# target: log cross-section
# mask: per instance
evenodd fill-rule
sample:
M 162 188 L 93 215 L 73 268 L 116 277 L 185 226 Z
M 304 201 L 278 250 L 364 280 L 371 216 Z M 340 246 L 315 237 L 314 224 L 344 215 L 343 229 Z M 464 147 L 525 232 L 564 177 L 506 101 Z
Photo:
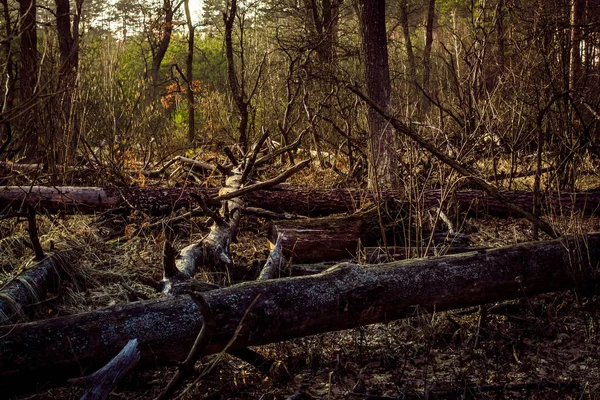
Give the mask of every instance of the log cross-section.
M 319 275 L 250 282 L 208 292 L 203 296 L 214 314 L 215 332 L 207 349 L 208 353 L 220 352 L 235 337 L 229 350 L 270 343 L 320 333 L 413 316 L 420 312 L 435 312 L 576 287 L 582 288 L 597 281 L 597 269 L 600 262 L 600 234 L 590 234 L 582 237 L 524 244 L 445 257 L 409 260 L 374 266 L 361 266 L 344 262 Z M 154 366 L 184 359 L 202 325 L 201 315 L 194 301 L 188 295 L 171 298 L 133 303 L 82 314 L 26 324 L 0 327 L 0 393 L 7 395 L 19 391 L 38 388 L 42 385 L 64 383 L 66 379 L 80 376 L 105 363 L 133 337 L 140 339 L 141 365 Z

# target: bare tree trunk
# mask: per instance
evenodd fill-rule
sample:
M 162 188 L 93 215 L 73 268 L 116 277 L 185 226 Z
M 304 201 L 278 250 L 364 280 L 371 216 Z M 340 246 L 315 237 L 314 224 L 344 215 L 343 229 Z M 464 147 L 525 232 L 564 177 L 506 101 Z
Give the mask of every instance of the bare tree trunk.
M 35 97 L 37 85 L 39 66 L 39 61 L 37 49 L 37 30 L 36 23 L 37 7 L 36 0 L 19 0 L 19 7 L 20 27 L 19 31 L 20 41 L 20 60 L 19 64 L 20 88 L 20 102 L 26 102 Z M 19 144 L 24 147 L 24 152 L 27 156 L 36 158 L 40 156 L 39 151 L 39 147 L 37 107 L 32 107 L 20 120 L 25 122 L 19 127 L 22 132 Z
M 239 136 L 238 143 L 243 153 L 246 152 L 248 144 L 247 132 L 249 119 L 248 108 L 248 101 L 246 97 L 244 84 L 239 82 L 236 75 L 234 55 L 233 54 L 233 43 L 232 36 L 234 23 L 237 12 L 237 0 L 232 0 L 229 10 L 222 15 L 225 23 L 225 39 L 228 76 L 229 86 L 240 115 L 239 132 Z M 242 75 L 244 66 L 242 63 Z
M 376 1 L 362 0 L 362 18 L 361 22 L 367 93 L 382 109 L 388 110 L 390 102 L 390 93 L 391 89 L 388 60 L 387 37 L 385 18 L 385 1 Z M 397 171 L 397 158 L 396 154 L 397 146 L 394 131 L 391 125 L 380 115 L 374 110 L 368 109 L 368 117 L 370 134 L 369 141 L 369 188 L 394 188 L 398 182 Z
M 416 62 L 413 49 L 412 40 L 410 35 L 410 31 L 408 9 L 408 0 L 400 0 L 400 22 L 402 26 L 402 30 L 407 54 L 409 66 L 409 80 L 413 86 L 417 79 L 416 74 Z
M 424 70 L 423 75 L 423 89 L 426 94 L 429 95 L 430 89 L 431 60 L 431 53 L 433 41 L 433 29 L 435 18 L 435 0 L 429 0 L 428 4 L 428 8 L 426 28 L 425 45 L 423 55 L 423 66 Z M 429 103 L 427 96 L 424 100 L 426 105 Z
M 2 0 L 4 22 L 5 28 L 5 37 L 2 41 L 2 47 L 5 53 L 6 61 L 6 87 L 2 101 L 2 113 L 6 113 L 13 109 L 15 94 L 15 68 L 13 60 L 12 42 L 13 31 L 9 5 L 8 4 L 8 0 Z M 11 121 L 5 119 L 3 122 L 5 129 L 4 135 L 0 135 L 0 156 L 7 150 L 13 139 Z
M 189 0 L 184 0 L 184 4 L 188 31 L 188 50 L 186 62 L 187 101 L 188 105 L 188 140 L 191 147 L 193 145 L 195 138 L 195 115 L 193 85 L 193 72 L 194 50 L 194 42 L 195 28 L 192 21 L 189 5 Z
M 600 261 L 600 234 L 594 234 L 577 238 L 524 244 L 492 250 L 467 253 L 450 257 L 415 260 L 368 266 L 342 263 L 319 275 L 250 282 L 201 294 L 214 316 L 214 332 L 206 350 L 207 354 L 221 351 L 230 344 L 229 350 L 233 350 L 327 332 L 414 316 L 416 309 L 431 313 L 572 288 L 585 289 L 598 281 L 596 266 Z M 16 391 L 32 390 L 62 383 L 103 365 L 132 338 L 138 338 L 142 365 L 152 367 L 185 359 L 202 325 L 202 317 L 195 302 L 188 295 L 174 298 L 146 301 L 116 306 L 88 313 L 25 324 L 0 327 L 0 389 L 7 398 Z
M 75 93 L 79 55 L 79 27 L 83 4 L 83 0 L 76 0 L 75 8 L 71 24 L 70 0 L 55 0 L 56 10 L 56 21 L 60 55 L 60 68 L 59 72 L 61 89 L 60 100 L 60 110 L 62 123 L 54 133 L 54 137 L 49 142 L 49 148 L 53 149 L 50 155 L 50 168 L 53 169 L 58 164 L 72 165 L 80 139 L 79 125 L 77 112 L 73 108 L 74 104 L 73 97 Z
M 503 75 L 505 71 L 506 57 L 506 38 L 505 15 L 505 0 L 499 0 L 496 11 L 496 22 L 497 44 L 497 54 L 496 58 L 497 62 L 497 71 L 496 78 Z
M 159 84 L 159 76 L 160 66 L 168 49 L 172 35 L 173 25 L 174 8 L 170 0 L 163 0 L 162 12 L 164 13 L 164 20 L 162 24 L 162 35 L 157 47 L 153 52 L 153 56 L 151 70 L 151 77 L 155 94 Z
M 572 0 L 571 17 L 571 47 L 570 58 L 569 81 L 569 90 L 577 90 L 579 86 L 579 81 L 582 75 L 582 67 L 581 44 L 583 37 L 583 25 L 585 21 L 585 0 Z

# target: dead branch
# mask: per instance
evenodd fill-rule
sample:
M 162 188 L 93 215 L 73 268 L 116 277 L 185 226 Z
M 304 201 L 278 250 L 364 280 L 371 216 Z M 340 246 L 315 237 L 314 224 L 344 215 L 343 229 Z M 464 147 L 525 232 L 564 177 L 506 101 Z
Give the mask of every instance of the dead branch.
M 554 228 L 534 214 L 511 202 L 500 194 L 501 193 L 482 179 L 478 177 L 476 172 L 469 167 L 462 164 L 442 152 L 432 144 L 423 138 L 409 126 L 390 115 L 376 103 L 355 86 L 351 85 L 347 85 L 348 88 L 367 103 L 371 107 L 387 120 L 398 131 L 415 141 L 421 146 L 430 152 L 445 164 L 451 167 L 462 175 L 469 179 L 471 182 L 487 192 L 491 196 L 499 201 L 504 203 L 510 210 L 528 220 L 552 238 L 560 236 Z
M 226 200 L 241 196 L 255 191 L 262 190 L 272 187 L 284 181 L 296 173 L 310 164 L 310 160 L 304 160 L 275 177 L 267 181 L 262 182 L 247 186 L 232 192 L 221 194 L 214 199 L 217 200 Z
M 137 339 L 131 339 L 115 357 L 106 365 L 89 376 L 69 380 L 70 383 L 83 386 L 87 388 L 80 400 L 105 400 L 127 373 L 136 366 L 140 359 L 140 352 L 137 348 L 138 343 Z

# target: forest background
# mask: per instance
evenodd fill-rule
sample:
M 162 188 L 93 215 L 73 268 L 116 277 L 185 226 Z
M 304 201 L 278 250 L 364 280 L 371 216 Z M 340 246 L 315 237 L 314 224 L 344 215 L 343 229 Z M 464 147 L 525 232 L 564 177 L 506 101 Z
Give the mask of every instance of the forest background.
M 437 161 L 408 140 L 392 134 L 376 136 L 387 127 L 368 125 L 367 109 L 347 87 L 351 85 L 366 86 L 368 94 L 444 152 L 485 175 L 517 171 L 521 165 L 538 171 L 536 184 L 545 188 L 586 189 L 577 168 L 598 157 L 598 63 L 600 1 L 551 1 L 413 1 L 361 2 L 336 0 L 208 2 L 174 1 L 65 1 L 2 1 L 2 75 L 3 99 L 0 157 L 8 161 L 43 162 L 47 170 L 87 163 L 94 156 L 116 171 L 146 157 L 153 143 L 160 151 L 154 163 L 186 150 L 192 156 L 204 144 L 216 150 L 236 142 L 243 150 L 267 129 L 272 139 L 285 145 L 303 133 L 304 147 L 316 150 L 320 165 L 338 167 L 336 160 L 323 160 L 322 151 L 344 159 L 343 166 L 334 169 L 349 182 L 378 181 L 385 185 L 447 182 L 451 169 L 437 165 Z M 385 17 L 385 32 L 377 28 Z

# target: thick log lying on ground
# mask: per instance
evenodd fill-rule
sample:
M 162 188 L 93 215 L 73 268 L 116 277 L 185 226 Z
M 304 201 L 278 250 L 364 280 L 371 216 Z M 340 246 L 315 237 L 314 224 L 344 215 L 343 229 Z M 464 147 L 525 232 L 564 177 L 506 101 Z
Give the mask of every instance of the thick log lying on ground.
M 522 244 L 510 247 L 446 257 L 404 261 L 374 266 L 361 266 L 345 262 L 319 275 L 250 282 L 202 294 L 213 312 L 215 331 L 207 350 L 208 354 L 220 351 L 234 338 L 230 350 L 413 316 L 424 312 L 436 312 L 565 289 L 597 282 L 597 265 L 600 261 L 600 234 L 592 234 L 574 239 Z M 180 360 L 186 356 L 202 324 L 200 313 L 194 301 L 188 295 L 175 298 L 138 302 L 83 314 L 26 324 L 0 327 L 0 391 L 5 395 L 21 390 L 39 388 L 46 384 L 60 384 L 71 378 L 90 373 L 92 369 L 103 365 L 132 338 L 139 338 L 142 365 L 154 366 Z M 243 318 L 241 329 L 235 333 Z
M 2 287 L 0 291 L 0 325 L 4 325 L 9 323 L 17 321 L 25 317 L 27 307 L 33 304 L 38 303 L 46 298 L 47 293 L 57 290 L 60 284 L 60 280 L 65 278 L 71 268 L 71 260 L 75 259 L 78 253 L 74 250 L 69 252 L 55 253 L 49 255 L 45 258 L 28 266 L 26 270 Z
M 214 199 L 219 189 L 208 188 L 132 188 L 62 187 L 42 187 L 0 186 L 0 213 L 11 208 L 19 208 L 24 200 L 38 209 L 47 211 L 86 212 L 100 211 L 120 207 L 135 208 L 154 215 L 167 215 L 177 209 L 194 207 L 197 203 L 188 195 L 192 192 Z M 266 209 L 277 212 L 315 216 L 354 211 L 375 200 L 373 194 L 366 190 L 316 190 L 296 188 L 291 188 L 284 190 L 261 190 L 245 195 L 245 201 L 248 206 Z M 542 213 L 567 213 L 574 210 L 589 214 L 600 214 L 600 189 L 587 192 L 552 194 L 541 199 Z M 471 215 L 485 215 L 506 216 L 510 213 L 507 207 L 481 190 L 458 191 L 452 199 L 464 211 L 469 211 Z M 531 212 L 533 201 L 532 192 L 516 191 L 502 192 L 503 197 Z M 451 196 L 438 190 L 429 190 L 424 192 L 419 200 L 413 202 L 422 202 L 428 207 L 439 206 L 441 202 L 447 203 Z M 380 194 L 383 199 L 395 198 L 401 201 L 405 200 L 404 193 L 397 191 L 385 191 Z M 213 201 L 212 205 L 219 205 L 219 202 Z

